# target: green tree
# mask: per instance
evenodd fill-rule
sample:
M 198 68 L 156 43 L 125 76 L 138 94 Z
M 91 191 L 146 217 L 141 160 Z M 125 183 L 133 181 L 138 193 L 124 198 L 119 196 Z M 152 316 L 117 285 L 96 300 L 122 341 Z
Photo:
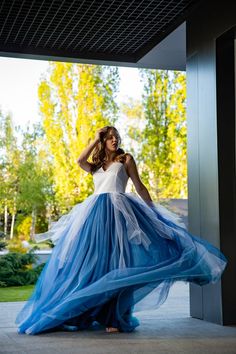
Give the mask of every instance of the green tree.
M 18 224 L 16 215 L 20 216 L 21 222 L 23 217 L 31 216 L 31 221 L 30 235 L 33 236 L 35 229 L 37 215 L 45 215 L 47 210 L 48 204 L 52 203 L 54 197 L 53 194 L 52 178 L 50 157 L 43 142 L 43 131 L 39 124 L 33 125 L 33 129 L 31 132 L 29 126 L 25 132 L 19 127 L 14 127 L 11 116 L 0 114 L 1 133 L 0 152 L 0 211 L 3 216 L 4 223 L 3 230 L 5 236 L 13 240 L 14 233 Z M 10 231 L 8 227 L 8 219 L 11 222 Z
M 144 85 L 143 101 L 146 123 L 146 125 L 142 133 L 143 138 L 141 155 L 144 163 L 143 173 L 143 177 L 146 183 L 150 188 L 154 197 L 163 198 L 182 198 L 186 197 L 187 191 L 186 151 L 186 86 L 185 73 L 176 71 L 172 72 L 164 70 L 151 70 L 141 69 L 141 74 Z
M 34 124 L 31 132 L 29 127 L 27 127 L 26 131 L 22 131 L 21 158 L 18 174 L 19 196 L 18 198 L 21 210 L 27 215 L 31 215 L 30 237 L 32 238 L 35 232 L 36 221 L 38 215 L 46 215 L 47 207 L 53 203 L 54 194 L 53 193 L 53 187 L 52 170 L 49 156 L 44 146 L 44 133 L 40 125 L 41 124 Z
M 13 125 L 12 118 L 10 114 L 4 115 L 0 112 L 0 178 L 0 209 L 4 216 L 4 233 L 7 237 L 8 229 L 8 224 L 9 214 L 11 217 L 10 238 L 13 238 L 13 234 L 15 219 L 16 214 L 18 205 L 18 171 L 20 163 L 20 155 L 17 143 L 16 131 L 18 130 Z
M 186 137 L 186 79 L 184 73 L 176 71 L 173 72 L 161 70 L 154 70 L 140 69 L 140 76 L 143 83 L 144 89 L 142 97 L 142 102 L 135 100 L 129 99 L 121 105 L 121 110 L 126 119 L 127 130 L 129 137 L 129 150 L 133 153 L 138 163 L 140 174 L 145 184 L 148 188 L 154 200 L 165 198 L 186 198 L 187 194 L 187 172 L 186 149 L 187 140 Z
M 127 99 L 122 102 L 120 106 L 121 116 L 122 121 L 125 128 L 122 133 L 122 140 L 124 149 L 132 154 L 135 158 L 137 164 L 140 175 L 142 176 L 144 161 L 142 155 L 143 143 L 142 138 L 143 140 L 143 131 L 145 127 L 146 123 L 144 112 L 144 108 L 141 100 L 135 99 L 131 97 L 127 97 Z M 135 192 L 135 186 L 129 182 L 129 187 L 132 192 Z

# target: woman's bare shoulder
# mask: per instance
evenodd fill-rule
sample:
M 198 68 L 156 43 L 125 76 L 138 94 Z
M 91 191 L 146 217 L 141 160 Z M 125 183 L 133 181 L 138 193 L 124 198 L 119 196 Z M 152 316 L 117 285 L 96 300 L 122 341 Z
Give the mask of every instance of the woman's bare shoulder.
M 128 152 L 126 153 L 125 154 L 125 162 L 128 163 L 132 160 L 134 159 L 132 154 Z

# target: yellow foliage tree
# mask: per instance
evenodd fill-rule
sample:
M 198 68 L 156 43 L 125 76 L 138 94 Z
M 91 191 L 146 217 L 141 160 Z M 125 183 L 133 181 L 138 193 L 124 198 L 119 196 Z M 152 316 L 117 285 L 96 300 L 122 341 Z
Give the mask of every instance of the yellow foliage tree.
M 75 203 L 80 202 L 93 192 L 93 188 L 91 175 L 79 168 L 77 163 L 77 159 L 80 153 L 94 137 L 97 129 L 108 124 L 114 124 L 117 118 L 118 108 L 114 98 L 118 88 L 119 81 L 118 68 L 112 67 L 55 62 L 51 62 L 47 75 L 42 79 L 38 89 L 38 93 L 40 102 L 40 111 L 42 115 L 43 126 L 45 133 L 45 144 L 48 144 L 50 153 L 53 161 L 54 186 L 56 197 L 60 212 L 68 211 Z

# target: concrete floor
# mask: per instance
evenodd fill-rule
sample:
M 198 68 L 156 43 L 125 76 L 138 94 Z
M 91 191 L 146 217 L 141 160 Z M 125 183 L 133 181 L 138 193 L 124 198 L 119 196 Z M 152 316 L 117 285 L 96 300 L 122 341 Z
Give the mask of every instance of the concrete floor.
M 101 329 L 91 331 L 69 332 L 64 331 L 33 335 L 18 334 L 14 322 L 16 315 L 23 305 L 23 302 L 0 303 L 0 353 L 35 354 L 49 354 L 53 353 L 64 354 L 87 353 L 92 354 L 133 353 L 137 354 L 146 353 L 150 354 L 154 353 L 163 354 L 179 353 L 198 354 L 236 354 L 236 326 L 222 326 L 189 317 L 189 300 L 188 293 L 189 285 L 182 282 L 177 282 L 171 289 L 169 296 L 165 303 L 157 310 L 150 312 L 147 311 L 136 315 L 140 321 L 140 325 L 133 333 L 116 333 L 110 334 Z

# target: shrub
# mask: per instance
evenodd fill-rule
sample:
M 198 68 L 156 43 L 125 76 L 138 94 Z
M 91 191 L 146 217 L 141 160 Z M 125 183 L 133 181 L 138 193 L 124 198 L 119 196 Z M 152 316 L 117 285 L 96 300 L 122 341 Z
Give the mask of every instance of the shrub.
M 23 247 L 22 241 L 19 239 L 13 238 L 13 239 L 8 241 L 8 243 L 6 247 L 9 251 L 15 253 L 19 253 L 26 254 L 28 250 L 26 249 L 28 248 Z
M 23 239 L 29 241 L 30 237 L 30 230 L 32 222 L 32 217 L 30 216 L 25 216 L 17 226 L 17 231 L 18 237 L 19 239 Z
M 4 249 L 5 249 L 6 245 L 7 247 L 7 242 L 3 241 L 0 240 L 0 251 Z
M 35 249 L 31 249 L 28 253 L 24 254 L 17 252 L 9 252 L 8 254 L 0 256 L 0 287 L 13 286 L 26 285 L 35 284 L 45 264 L 45 263 L 38 265 L 33 268 L 33 264 L 35 263 L 38 258 L 39 257 L 33 253 Z

